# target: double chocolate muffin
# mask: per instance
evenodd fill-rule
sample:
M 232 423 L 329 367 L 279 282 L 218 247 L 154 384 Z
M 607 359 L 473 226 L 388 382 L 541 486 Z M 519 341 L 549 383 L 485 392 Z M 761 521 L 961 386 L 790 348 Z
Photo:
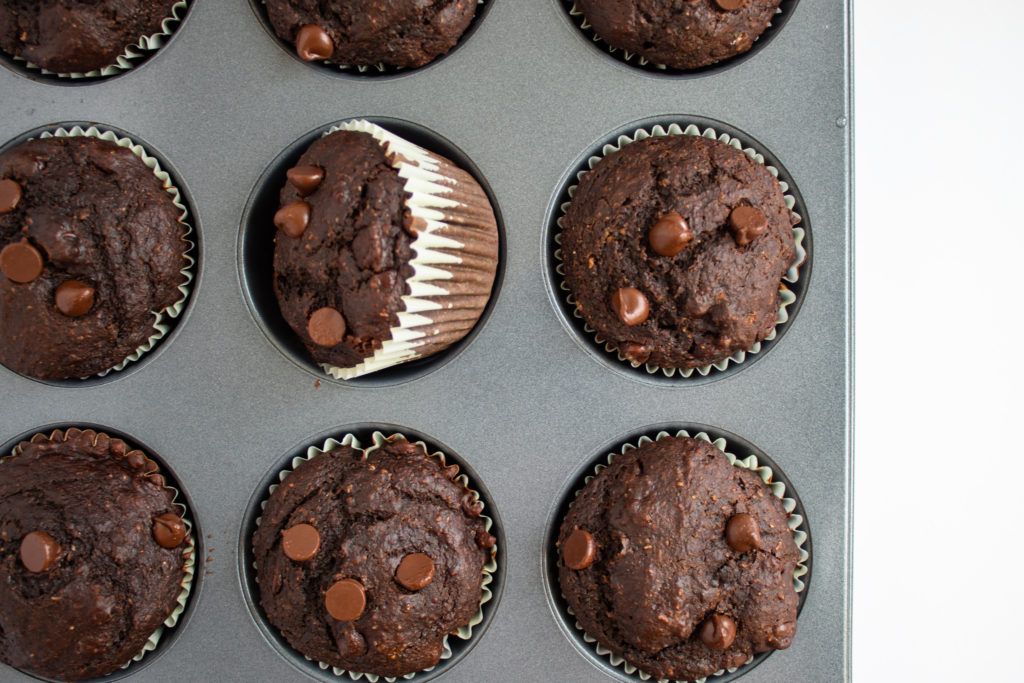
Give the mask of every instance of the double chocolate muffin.
M 575 0 L 576 8 L 582 12 L 597 36 L 613 47 L 637 54 L 651 62 L 679 69 L 695 69 L 747 52 L 767 27 L 781 4 L 780 0 Z
M 562 254 L 565 281 L 585 322 L 629 361 L 665 368 L 691 369 L 710 365 L 753 347 L 771 333 L 779 319 L 781 278 L 797 259 L 793 228 L 799 218 L 788 208 L 778 182 L 762 164 L 724 142 L 691 135 L 650 137 L 626 145 L 604 158 L 582 178 L 562 221 Z
M 36 436 L 18 446 L 12 455 L 0 461 L 0 661 L 33 675 L 62 680 L 83 680 L 113 673 L 143 651 L 148 640 L 175 609 L 188 579 L 184 565 L 192 546 L 181 506 L 174 504 L 175 491 L 166 487 L 155 463 L 139 450 L 131 450 L 123 441 L 90 431 L 71 429 Z
M 127 47 L 136 43 L 143 37 L 158 33 L 162 30 L 162 22 L 172 16 L 172 8 L 179 0 L 51 0 L 47 2 L 36 0 L 0 0 L 0 49 L 50 71 L 61 73 L 90 72 L 114 64 Z
M 124 361 L 155 334 L 155 315 L 185 297 L 179 289 L 186 279 L 186 226 L 179 220 L 180 212 L 156 175 L 131 150 L 93 136 L 34 138 L 0 154 L 0 363 L 26 376 L 47 379 L 78 378 L 101 373 Z
M 440 351 L 463 338 L 473 327 L 487 305 L 496 272 L 498 253 L 497 223 L 485 193 L 470 175 L 446 160 L 366 122 L 348 122 L 345 127 L 315 141 L 287 173 L 287 180 L 280 192 L 280 208 L 275 215 L 274 290 L 284 319 L 300 338 L 314 360 L 336 377 L 347 379 Z
M 340 65 L 363 66 L 419 67 L 448 52 L 470 25 L 478 5 L 477 0 L 438 0 L 431 2 L 416 0 L 331 0 L 327 2 L 312 0 L 265 0 L 268 16 L 277 36 L 295 46 L 298 56 L 307 61 L 326 61 Z
M 794 573 L 800 557 L 782 503 L 755 473 L 736 467 L 714 445 L 698 439 L 666 437 L 618 456 L 580 491 L 562 523 L 558 537 L 558 574 L 561 591 L 584 631 L 616 655 L 657 679 L 691 681 L 745 663 L 754 653 L 789 647 L 796 632 L 798 599 L 794 587 Z
M 268 619 L 297 651 L 312 659 L 354 672 L 396 677 L 438 664 L 446 636 L 469 623 L 481 604 L 483 568 L 491 556 L 495 539 L 487 533 L 476 495 L 452 480 L 459 468 L 443 469 L 422 447 L 396 437 L 368 453 L 343 445 L 300 464 L 270 495 L 252 541 L 261 605 Z

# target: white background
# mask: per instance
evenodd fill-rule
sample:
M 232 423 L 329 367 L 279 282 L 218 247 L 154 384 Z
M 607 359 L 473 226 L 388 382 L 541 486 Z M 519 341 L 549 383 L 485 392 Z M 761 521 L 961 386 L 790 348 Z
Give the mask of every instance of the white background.
M 853 671 L 857 681 L 1024 680 L 1024 534 L 1024 371 L 1024 169 L 1024 4 L 1016 0 L 912 2 L 908 0 L 855 0 L 856 402 Z

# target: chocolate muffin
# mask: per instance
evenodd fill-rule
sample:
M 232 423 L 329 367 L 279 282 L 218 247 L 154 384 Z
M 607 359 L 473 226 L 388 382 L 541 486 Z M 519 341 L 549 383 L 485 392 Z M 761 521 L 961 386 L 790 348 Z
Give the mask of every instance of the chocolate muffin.
M 657 679 L 691 681 L 745 663 L 754 653 L 789 647 L 796 632 L 798 599 L 794 589 L 794 573 L 800 557 L 782 503 L 756 474 L 732 465 L 725 454 L 705 440 L 665 437 L 618 456 L 581 490 L 563 521 L 558 536 L 560 590 L 585 632 L 622 659 Z
M 366 452 L 342 445 L 300 464 L 270 495 L 252 542 L 262 607 L 268 619 L 297 651 L 317 661 L 354 672 L 398 676 L 432 667 L 440 660 L 446 635 L 469 623 L 481 604 L 483 569 L 496 540 L 487 533 L 476 495 L 450 479 L 457 475 L 457 466 L 444 469 L 418 445 L 396 437 Z
M 90 431 L 71 429 L 33 437 L 0 462 L 0 661 L 33 675 L 62 680 L 83 680 L 113 673 L 142 652 L 148 640 L 174 611 L 188 581 L 185 562 L 193 547 L 181 506 L 174 504 L 175 491 L 167 489 L 155 463 L 140 450 L 131 450 L 123 441 Z
M 637 54 L 651 62 L 679 69 L 696 69 L 748 51 L 770 23 L 782 0 L 575 0 L 575 7 L 582 12 L 597 36 L 613 47 Z
M 714 139 L 682 134 L 646 138 L 623 146 L 603 159 L 583 176 L 562 221 L 562 255 L 565 281 L 585 322 L 629 361 L 665 368 L 691 369 L 710 365 L 753 347 L 774 330 L 779 314 L 781 278 L 797 259 L 793 228 L 799 218 L 788 208 L 779 183 L 764 166 L 732 146 Z
M 40 138 L 21 143 L 0 156 L 0 363 L 26 376 L 46 379 L 77 378 L 101 373 L 123 362 L 154 335 L 155 314 L 184 298 L 179 288 L 186 280 L 186 227 L 179 219 L 181 212 L 153 172 L 128 149 L 92 136 Z
M 162 22 L 172 16 L 172 8 L 179 0 L 52 0 L 46 3 L 35 0 L 0 0 L 0 49 L 50 71 L 61 73 L 83 73 L 101 69 L 116 63 L 118 56 L 142 38 L 162 31 Z
M 433 2 L 414 0 L 333 0 L 326 2 L 311 0 L 265 0 L 268 15 L 276 35 L 295 46 L 298 56 L 307 61 L 328 61 L 339 65 L 366 66 L 419 67 L 448 52 L 470 25 L 478 5 L 478 0 L 437 0 Z
M 275 214 L 274 288 L 283 318 L 303 342 L 313 359 L 336 377 L 346 379 L 437 352 L 460 340 L 471 330 L 487 305 L 497 266 L 498 244 L 496 220 L 485 193 L 471 176 L 447 160 L 402 140 L 369 122 L 352 122 L 314 142 L 289 171 L 280 195 L 281 209 Z

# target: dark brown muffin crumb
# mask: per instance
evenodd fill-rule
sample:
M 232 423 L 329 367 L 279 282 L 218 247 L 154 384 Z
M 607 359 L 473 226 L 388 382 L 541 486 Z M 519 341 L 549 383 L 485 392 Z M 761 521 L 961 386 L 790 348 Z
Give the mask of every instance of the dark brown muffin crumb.
M 789 646 L 795 633 L 798 599 L 792 582 L 799 556 L 782 503 L 754 473 L 731 465 L 725 455 L 711 444 L 697 439 L 666 437 L 623 454 L 585 486 L 570 507 L 559 532 L 559 586 L 585 632 L 626 661 L 658 679 L 689 681 L 744 663 L 754 653 Z M 740 523 L 746 533 L 729 535 L 730 520 L 740 516 L 750 517 L 757 524 L 757 544 L 747 521 Z M 746 549 L 738 550 L 729 543 L 741 536 Z
M 71 429 L 37 436 L 19 446 L 21 452 L 0 461 L 0 660 L 27 673 L 62 680 L 83 680 L 113 673 L 142 651 L 146 641 L 172 612 L 182 591 L 188 534 L 172 491 L 166 488 L 154 462 L 139 451 L 130 451 L 124 442 L 94 432 Z
M 775 327 L 780 308 L 780 280 L 797 258 L 792 227 L 797 219 L 787 207 L 778 182 L 763 165 L 723 142 L 690 135 L 671 135 L 636 141 L 605 157 L 582 178 L 562 222 L 562 255 L 566 282 L 586 323 L 631 361 L 667 368 L 695 368 L 716 363 L 763 340 Z
M 362 452 L 344 445 L 299 465 L 270 496 L 253 539 L 261 603 L 268 619 L 294 648 L 312 659 L 355 672 L 397 676 L 435 666 L 440 658 L 444 636 L 469 623 L 481 601 L 482 571 L 494 541 L 486 531 L 479 505 L 466 489 L 449 479 L 449 474 L 419 446 L 397 437 L 364 457 Z

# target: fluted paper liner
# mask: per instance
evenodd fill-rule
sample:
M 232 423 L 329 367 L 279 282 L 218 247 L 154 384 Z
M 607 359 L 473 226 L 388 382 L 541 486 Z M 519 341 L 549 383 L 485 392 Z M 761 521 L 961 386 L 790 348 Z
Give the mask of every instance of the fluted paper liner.
M 192 237 L 193 229 L 188 220 L 188 210 L 182 201 L 181 194 L 168 173 L 162 169 L 157 159 L 148 154 L 145 148 L 126 137 L 122 137 L 111 131 L 92 126 L 84 129 L 80 126 L 74 126 L 70 130 L 62 127 L 41 133 L 39 137 L 43 139 L 54 137 L 92 137 L 115 143 L 119 146 L 127 148 L 152 171 L 170 197 L 174 206 L 181 212 L 178 221 L 185 229 L 180 239 L 185 245 L 183 253 L 186 265 L 180 272 L 184 279 L 177 287 L 182 296 L 169 306 L 157 311 L 152 311 L 154 318 L 153 327 L 154 331 L 147 340 L 126 358 L 112 367 L 94 375 L 102 377 L 113 371 L 120 371 L 149 351 L 170 331 L 171 326 L 164 322 L 165 318 L 177 318 L 184 309 L 191 287 L 195 258 L 191 255 L 195 248 L 195 243 Z
M 649 138 L 672 135 L 692 135 L 720 141 L 741 151 L 765 167 L 772 176 L 776 178 L 783 193 L 785 203 L 797 220 L 797 225 L 793 227 L 793 235 L 796 248 L 796 259 L 784 275 L 779 289 L 780 303 L 776 325 L 762 341 L 770 341 L 777 337 L 777 326 L 788 321 L 787 307 L 796 301 L 796 295 L 785 286 L 785 282 L 794 283 L 798 281 L 801 267 L 806 261 L 807 253 L 803 245 L 805 230 L 798 225 L 803 218 L 794 211 L 795 201 L 786 182 L 778 179 L 779 169 L 765 163 L 765 157 L 753 148 L 743 147 L 740 141 L 726 133 L 718 133 L 710 127 L 702 131 L 694 124 L 690 124 L 684 129 L 674 122 L 666 128 L 659 124 L 649 129 L 639 128 L 630 135 L 620 135 L 614 143 L 604 144 L 600 155 L 591 156 L 585 163 L 590 171 L 604 158 L 628 144 Z M 723 371 L 732 363 L 739 364 L 746 360 L 747 355 L 760 353 L 762 345 L 759 341 L 746 351 L 740 351 L 713 364 L 686 369 L 682 368 L 664 368 L 652 363 L 640 363 L 629 360 L 609 341 L 584 322 L 584 330 L 610 353 L 616 354 L 619 360 L 637 368 L 643 366 L 648 374 L 660 373 L 667 377 L 679 376 L 685 378 L 691 377 L 694 371 L 705 377 L 714 369 Z M 561 249 L 563 221 L 571 202 L 566 202 L 560 205 L 560 212 L 556 222 L 559 230 L 553 238 L 558 246 L 554 253 L 557 262 L 556 272 L 560 277 L 559 286 L 566 294 L 565 301 L 569 303 L 574 317 L 584 320 L 566 282 Z M 584 170 L 577 172 L 577 183 L 568 188 L 568 194 L 571 200 L 578 187 L 578 183 L 588 171 Z
M 410 293 L 402 297 L 405 309 L 397 314 L 398 325 L 390 328 L 390 338 L 360 363 L 351 367 L 340 367 L 324 363 L 320 366 L 334 379 L 351 379 L 440 351 L 463 338 L 475 325 L 489 300 L 497 266 L 498 240 L 496 220 L 487 196 L 472 176 L 445 159 L 405 140 L 366 120 L 352 120 L 331 128 L 324 135 L 344 130 L 368 133 L 382 146 L 392 166 L 404 182 L 404 189 L 408 196 L 405 205 L 411 214 L 417 235 L 410 246 L 416 255 L 408 262 L 414 272 L 406 281 Z
M 684 73 L 703 69 L 725 63 L 752 50 L 763 33 L 755 38 L 749 50 L 722 59 L 707 65 L 690 69 L 681 69 L 649 61 L 638 54 L 611 45 L 598 35 L 583 13 L 572 0 L 561 0 L 564 4 L 569 5 L 569 14 L 580 29 L 586 34 L 590 36 L 593 42 L 603 46 L 609 54 L 620 59 L 628 64 L 650 68 L 669 73 L 674 72 Z M 780 6 L 775 12 L 775 16 L 781 15 L 783 11 Z M 765 28 L 765 32 L 773 27 L 770 21 Z
M 788 525 L 793 534 L 793 539 L 800 553 L 800 557 L 793 574 L 793 584 L 795 592 L 800 593 L 806 588 L 803 579 L 808 570 L 805 564 L 810 555 L 806 549 L 807 533 L 799 528 L 804 524 L 804 517 L 796 512 L 796 499 L 785 497 L 786 487 L 782 482 L 773 481 L 773 469 L 759 463 L 755 454 L 741 459 L 728 451 L 726 438 L 713 439 L 705 432 L 700 432 L 692 437 L 710 443 L 725 454 L 732 465 L 756 473 L 760 478 L 782 502 L 783 507 L 789 515 Z M 628 443 L 623 445 L 618 453 L 613 452 L 608 454 L 606 462 L 597 464 L 592 475 L 585 477 L 584 485 L 588 484 L 595 476 L 612 464 L 616 456 L 669 436 L 682 437 L 691 437 L 687 430 L 679 430 L 673 435 L 661 430 L 653 439 L 646 436 L 639 437 L 636 444 Z M 651 680 L 652 676 L 632 665 L 600 644 L 596 644 L 595 649 L 598 654 L 607 658 L 612 665 L 620 668 L 630 675 L 636 675 L 644 681 Z M 717 671 L 710 676 L 697 679 L 688 683 L 705 683 L 708 678 L 734 672 L 753 661 L 753 656 L 742 665 Z M 585 642 L 595 644 L 597 640 L 585 632 L 578 620 L 573 624 Z M 573 610 L 566 605 L 567 612 L 575 618 Z M 669 683 L 669 679 L 654 679 L 661 683 Z M 575 492 L 574 497 L 579 495 L 582 488 Z
M 179 490 L 167 483 L 157 463 L 151 460 L 146 452 L 141 449 L 126 450 L 126 454 L 120 457 L 126 458 L 132 453 L 140 451 L 152 467 L 145 475 L 160 486 L 173 493 L 172 504 L 187 527 L 186 546 L 183 552 L 183 569 L 184 573 L 181 583 L 182 590 L 176 598 L 174 607 L 161 626 L 149 636 L 141 651 L 124 664 L 121 669 L 127 669 L 132 663 L 141 661 L 147 653 L 152 652 L 157 646 L 167 628 L 173 628 L 177 623 L 186 606 L 190 595 L 195 574 L 196 550 L 193 525 L 188 515 L 187 507 Z M 24 446 L 32 443 L 65 441 L 83 435 L 91 439 L 94 446 L 100 438 L 106 438 L 112 441 L 124 441 L 90 429 L 82 430 L 75 428 L 53 430 L 49 435 L 38 433 L 15 446 L 9 456 L 0 459 L 0 468 L 9 457 L 20 455 Z
M 261 511 L 265 508 L 270 496 L 291 473 L 303 463 L 343 446 L 347 446 L 362 452 L 364 457 L 380 447 L 397 439 L 407 439 L 402 433 L 394 433 L 388 436 L 379 431 L 373 431 L 371 438 L 373 443 L 364 449 L 356 436 L 350 433 L 344 435 L 340 441 L 329 437 L 321 447 L 309 446 L 306 451 L 306 456 L 296 456 L 291 460 L 289 468 L 281 471 L 278 476 L 278 484 L 272 484 L 267 491 L 267 495 L 260 504 Z M 485 563 L 482 572 L 480 605 L 468 623 L 452 634 L 463 640 L 470 640 L 475 626 L 483 621 L 483 606 L 494 597 L 488 587 L 493 579 L 493 573 L 498 568 L 496 559 L 498 548 L 496 544 L 491 549 L 490 559 Z M 342 677 L 347 676 L 353 680 L 359 680 L 365 677 L 369 683 L 375 683 L 380 679 L 393 683 L 400 677 L 382 676 L 376 674 L 350 671 L 317 660 L 317 665 L 323 670 L 330 670 L 335 676 Z M 473 495 L 478 503 L 486 506 L 464 472 L 451 479 Z M 414 441 L 429 457 L 438 460 L 442 469 L 446 467 L 446 455 L 440 451 L 430 452 L 424 441 Z M 453 654 L 446 635 L 443 640 L 441 661 L 450 659 Z M 494 521 L 484 513 L 479 517 L 484 522 L 485 530 L 490 531 Z M 402 679 L 412 679 L 417 673 L 433 671 L 435 666 L 424 670 L 403 675 Z M 256 517 L 256 527 L 260 525 L 262 517 Z M 315 661 L 310 657 L 303 655 L 307 661 Z M 255 561 L 252 566 L 258 570 Z
M 161 21 L 161 30 L 156 33 L 140 37 L 138 41 L 125 47 L 124 51 L 116 57 L 115 62 L 102 68 L 85 72 L 58 72 L 50 71 L 20 57 L 11 55 L 13 60 L 31 70 L 37 71 L 43 74 L 60 78 L 73 79 L 104 77 L 120 74 L 135 67 L 134 62 L 163 47 L 181 22 L 188 7 L 188 1 L 180 0 L 171 7 L 171 14 Z

